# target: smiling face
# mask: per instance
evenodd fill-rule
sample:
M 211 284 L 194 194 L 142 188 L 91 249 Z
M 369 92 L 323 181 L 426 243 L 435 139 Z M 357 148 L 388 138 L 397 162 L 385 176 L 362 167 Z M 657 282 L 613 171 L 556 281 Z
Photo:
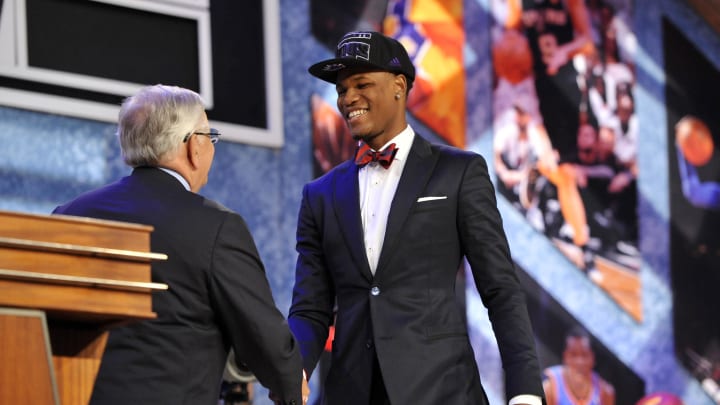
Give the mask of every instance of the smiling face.
M 354 139 L 362 140 L 376 150 L 382 146 L 402 131 L 407 125 L 405 115 L 405 102 L 407 83 L 404 76 L 382 71 L 370 71 L 366 69 L 354 68 L 344 70 L 339 73 L 336 84 L 337 97 L 337 107 L 347 124 Z

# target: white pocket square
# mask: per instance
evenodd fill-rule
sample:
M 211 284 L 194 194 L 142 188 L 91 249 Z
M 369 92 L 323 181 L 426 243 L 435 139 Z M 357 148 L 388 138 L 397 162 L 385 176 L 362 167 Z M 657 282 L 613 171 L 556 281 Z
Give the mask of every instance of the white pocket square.
M 421 197 L 417 199 L 417 201 L 418 203 L 423 202 L 437 200 L 447 199 L 447 196 L 428 196 L 426 197 Z

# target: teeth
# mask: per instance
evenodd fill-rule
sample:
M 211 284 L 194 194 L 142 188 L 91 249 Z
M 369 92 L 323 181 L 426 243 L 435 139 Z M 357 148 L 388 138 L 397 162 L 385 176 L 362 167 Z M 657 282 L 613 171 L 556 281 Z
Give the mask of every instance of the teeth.
M 365 109 L 361 109 L 363 110 L 355 110 L 348 113 L 348 118 L 354 118 L 365 114 L 368 111 Z

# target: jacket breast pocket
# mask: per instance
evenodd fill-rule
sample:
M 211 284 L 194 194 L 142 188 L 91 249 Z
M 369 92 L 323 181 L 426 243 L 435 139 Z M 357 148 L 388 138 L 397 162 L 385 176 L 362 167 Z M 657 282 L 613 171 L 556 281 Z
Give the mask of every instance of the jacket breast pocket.
M 450 206 L 449 200 L 446 198 L 442 199 L 438 199 L 421 201 L 417 201 L 414 206 L 414 212 L 416 213 L 434 210 L 439 210 L 446 209 Z
M 410 213 L 403 229 L 405 237 L 405 242 L 410 246 L 434 246 L 434 249 L 438 249 L 440 245 L 452 244 L 457 239 L 456 210 L 453 202 L 447 198 L 440 200 L 432 200 L 415 203 L 413 209 Z

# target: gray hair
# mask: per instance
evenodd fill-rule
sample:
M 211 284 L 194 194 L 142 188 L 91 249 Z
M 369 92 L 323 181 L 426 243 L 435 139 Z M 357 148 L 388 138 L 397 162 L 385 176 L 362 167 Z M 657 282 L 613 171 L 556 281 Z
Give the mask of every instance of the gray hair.
M 143 87 L 136 95 L 126 98 L 121 107 L 119 114 L 118 136 L 124 161 L 131 167 L 146 166 L 156 166 L 170 153 L 176 150 L 186 135 L 193 131 L 204 110 L 203 100 L 196 92 L 179 87 L 162 85 L 158 85 Z

